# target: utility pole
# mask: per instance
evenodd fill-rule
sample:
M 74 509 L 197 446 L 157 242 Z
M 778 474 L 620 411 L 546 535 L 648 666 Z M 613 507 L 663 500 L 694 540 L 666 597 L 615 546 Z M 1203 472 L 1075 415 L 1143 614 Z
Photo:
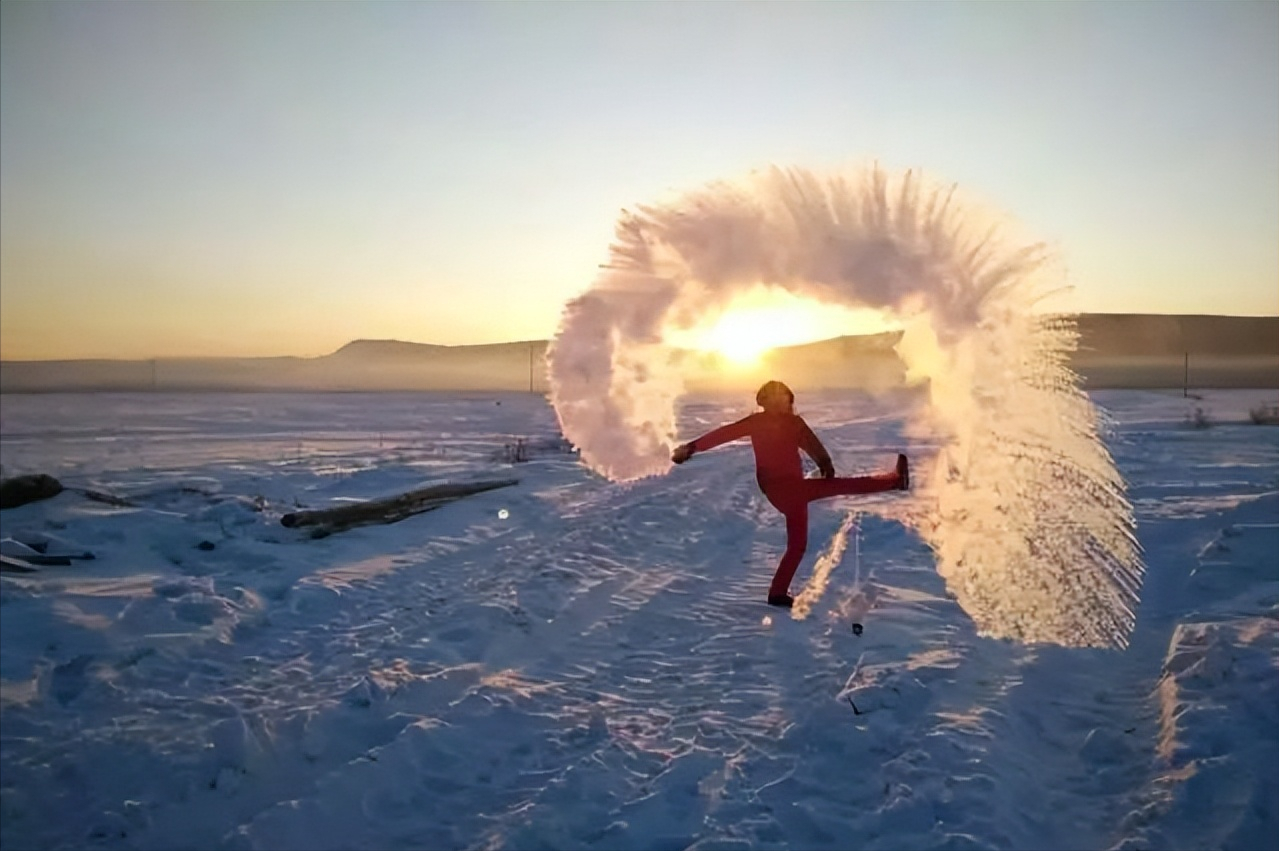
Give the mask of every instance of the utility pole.
M 529 356 L 529 391 L 531 395 L 534 391 L 534 347 L 535 343 L 531 341 L 530 343 Z

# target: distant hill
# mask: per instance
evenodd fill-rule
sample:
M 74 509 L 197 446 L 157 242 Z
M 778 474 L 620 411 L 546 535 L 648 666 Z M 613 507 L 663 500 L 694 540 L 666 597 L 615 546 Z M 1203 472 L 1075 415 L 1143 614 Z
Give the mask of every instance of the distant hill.
M 418 357 L 427 354 L 435 354 L 448 350 L 448 346 L 407 342 L 395 340 L 373 340 L 359 339 L 346 344 L 327 357 L 338 359 L 350 359 L 413 357 Z
M 1079 346 L 1071 365 L 1084 378 L 1087 388 L 1128 387 L 1164 388 L 1181 387 L 1188 371 L 1188 383 L 1193 387 L 1279 387 L 1279 317 L 1239 317 L 1206 315 L 1085 314 L 1078 316 Z
M 391 391 L 402 390 L 511 391 L 546 390 L 544 363 L 548 340 L 457 346 L 361 339 L 322 357 L 220 358 L 125 360 L 0 361 L 0 392 L 135 391 Z M 1084 314 L 1078 317 L 1080 348 L 1072 362 L 1087 387 L 1181 387 L 1188 354 L 1192 387 L 1279 387 L 1279 318 L 1140 314 Z M 766 377 L 780 377 L 798 387 L 840 387 L 885 388 L 900 385 L 905 368 L 893 349 L 899 333 L 865 336 L 848 336 L 772 350 L 755 367 L 724 369 L 714 354 L 685 353 L 686 380 L 694 391 L 746 387 Z
M 1279 355 L 1279 317 L 1240 317 L 1208 315 L 1092 314 L 1078 316 L 1080 354 L 1088 356 L 1157 356 L 1190 354 L 1194 356 L 1252 356 Z

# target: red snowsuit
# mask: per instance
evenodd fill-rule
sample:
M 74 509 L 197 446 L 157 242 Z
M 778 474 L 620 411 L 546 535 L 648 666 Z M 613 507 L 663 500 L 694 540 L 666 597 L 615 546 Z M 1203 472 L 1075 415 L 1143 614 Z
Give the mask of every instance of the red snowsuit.
M 694 452 L 705 451 L 730 441 L 750 436 L 755 457 L 757 481 L 766 498 L 786 519 L 787 545 L 770 587 L 769 596 L 785 595 L 807 547 L 808 525 L 808 503 L 814 500 L 843 495 L 869 494 L 897 489 L 899 479 L 895 473 L 873 476 L 836 478 L 829 454 L 803 419 L 797 414 L 763 410 L 716 429 L 689 443 Z M 799 452 L 801 448 L 819 465 L 823 479 L 805 479 Z

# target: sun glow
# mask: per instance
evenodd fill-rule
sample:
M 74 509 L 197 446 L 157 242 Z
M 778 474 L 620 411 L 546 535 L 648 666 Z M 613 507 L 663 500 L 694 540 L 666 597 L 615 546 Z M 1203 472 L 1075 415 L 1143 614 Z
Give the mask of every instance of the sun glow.
M 765 311 L 754 310 L 733 311 L 721 317 L 705 335 L 704 344 L 734 363 L 745 365 L 757 361 L 764 352 L 784 343 L 786 336 L 780 333 L 777 319 Z M 787 323 L 795 328 L 796 323 Z
M 707 323 L 675 333 L 669 341 L 678 346 L 717 353 L 733 365 L 752 366 L 770 349 L 808 343 L 845 335 L 875 334 L 891 329 L 887 319 L 877 311 L 851 309 L 799 298 L 778 289 L 758 289 L 737 298 L 722 312 L 708 319 Z

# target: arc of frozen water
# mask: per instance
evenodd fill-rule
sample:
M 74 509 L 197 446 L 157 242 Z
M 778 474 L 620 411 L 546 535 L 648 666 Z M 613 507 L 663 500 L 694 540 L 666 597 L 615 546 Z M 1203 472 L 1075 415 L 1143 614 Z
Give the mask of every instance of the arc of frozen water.
M 930 184 L 910 172 L 894 178 L 874 167 L 824 178 L 802 169 L 770 169 L 737 181 L 711 184 L 664 205 L 647 206 L 621 216 L 607 266 L 589 290 L 567 304 L 548 356 L 551 397 L 564 433 L 593 470 L 618 482 L 666 473 L 675 441 L 675 404 L 683 390 L 678 362 L 665 337 L 762 282 L 823 303 L 874 308 L 902 319 L 906 328 L 897 348 L 912 380 L 928 384 L 927 404 L 912 414 L 910 426 L 943 442 L 934 470 L 916 477 L 929 508 L 918 525 L 951 592 L 985 635 L 1080 646 L 1123 646 L 1130 634 L 1143 571 L 1125 487 L 1099 434 L 1099 416 L 1066 363 L 1078 340 L 1073 319 L 1036 312 L 1055 285 L 1050 257 L 1041 245 L 1018 237 L 1013 224 L 960 199 L 954 187 Z

